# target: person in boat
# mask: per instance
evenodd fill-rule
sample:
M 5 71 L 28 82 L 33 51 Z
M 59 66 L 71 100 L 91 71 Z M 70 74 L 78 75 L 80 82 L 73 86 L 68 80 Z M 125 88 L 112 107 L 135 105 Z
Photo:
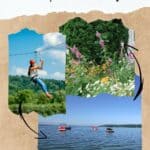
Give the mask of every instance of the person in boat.
M 35 82 L 34 83 L 39 85 L 48 98 L 52 99 L 53 97 L 48 91 L 46 84 L 39 78 L 38 71 L 39 70 L 43 69 L 43 67 L 44 61 L 42 60 L 40 60 L 40 64 L 38 66 L 36 63 L 34 59 L 31 59 L 29 63 L 30 63 L 30 65 L 28 69 L 28 76 L 32 77 L 31 78 L 31 81 Z

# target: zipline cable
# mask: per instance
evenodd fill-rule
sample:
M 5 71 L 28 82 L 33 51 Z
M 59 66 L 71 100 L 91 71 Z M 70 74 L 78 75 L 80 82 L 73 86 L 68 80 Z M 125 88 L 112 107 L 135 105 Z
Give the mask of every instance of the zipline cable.
M 33 52 L 28 52 L 26 53 L 18 53 L 8 55 L 10 56 L 15 56 L 26 55 L 30 55 L 35 53 Z
M 43 49 L 45 50 L 37 51 L 37 50 L 24 53 L 17 53 L 11 54 L 8 56 L 14 56 L 27 55 L 35 54 L 36 55 L 46 51 L 49 51 L 49 49 Z

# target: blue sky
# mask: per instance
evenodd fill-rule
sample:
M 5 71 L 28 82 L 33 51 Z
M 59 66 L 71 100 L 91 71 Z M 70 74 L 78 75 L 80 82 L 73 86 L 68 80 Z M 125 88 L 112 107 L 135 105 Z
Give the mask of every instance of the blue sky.
M 39 61 L 41 57 L 45 62 L 43 71 L 40 71 L 39 75 L 40 74 L 42 78 L 50 78 L 57 79 L 61 80 L 65 78 L 65 57 L 66 45 L 65 38 L 62 34 L 58 33 L 49 33 L 44 35 L 36 33 L 36 32 L 31 30 L 25 29 L 24 29 L 19 32 L 14 34 L 9 35 L 9 54 L 13 56 L 10 56 L 9 63 L 9 74 L 14 75 L 26 75 L 29 64 L 29 60 L 33 58 L 33 59 L 37 58 L 37 61 Z M 14 54 L 18 54 L 31 53 L 29 52 L 33 52 L 33 54 L 19 55 L 15 56 L 14 55 Z M 37 57 L 35 57 L 34 51 L 38 51 L 38 55 L 36 55 Z
M 141 123 L 141 97 L 140 97 L 135 101 L 133 101 L 133 97 L 118 97 L 107 94 L 101 94 L 97 96 L 97 97 L 89 99 L 75 96 L 67 96 L 66 99 L 66 105 L 67 113 L 65 114 L 60 114 L 52 116 L 45 118 L 41 116 L 39 116 L 39 123 L 56 124 L 65 123 L 73 125 L 91 125 L 112 124 L 128 124 L 133 123 L 138 124 L 136 123 Z M 135 91 L 137 91 L 137 89 L 139 85 L 139 79 L 136 75 L 135 81 L 136 87 Z

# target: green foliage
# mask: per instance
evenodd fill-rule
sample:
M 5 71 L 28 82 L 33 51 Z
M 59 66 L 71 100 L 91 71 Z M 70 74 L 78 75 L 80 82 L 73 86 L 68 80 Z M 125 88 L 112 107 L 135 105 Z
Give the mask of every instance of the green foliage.
M 44 116 L 46 116 L 58 113 L 64 113 L 65 111 L 65 82 L 63 81 L 53 80 L 47 79 L 43 79 L 46 84 L 50 90 L 53 96 L 53 99 L 49 100 L 38 86 L 33 83 L 30 79 L 30 78 L 23 76 L 9 76 L 9 106 L 12 111 L 17 114 L 18 114 L 18 110 L 19 102 L 22 101 L 23 101 L 23 112 L 25 113 L 29 113 L 33 111 L 34 111 Z
M 65 35 L 66 35 L 66 41 L 68 45 L 68 46 L 73 47 L 75 44 L 77 48 L 78 47 L 82 55 L 84 55 L 88 61 L 92 61 L 97 64 L 101 64 L 106 62 L 108 58 L 111 58 L 117 61 L 119 60 L 120 53 L 121 49 L 120 44 L 122 40 L 126 45 L 128 41 L 128 30 L 123 24 L 121 20 L 122 19 L 114 19 L 109 21 L 97 20 L 93 22 L 89 23 L 78 17 L 73 19 L 70 20 L 59 28 L 59 31 Z M 105 43 L 105 47 L 104 48 L 100 47 L 98 37 L 97 39 L 96 34 L 97 30 L 101 35 L 102 39 Z
M 62 104 L 57 103 L 53 104 L 47 103 L 49 104 L 41 104 L 41 105 L 29 103 L 30 104 L 26 103 L 28 104 L 23 104 L 22 109 L 23 112 L 26 113 L 31 113 L 33 111 L 38 112 L 36 113 L 40 114 L 45 117 L 48 116 L 58 113 L 64 113 L 66 112 L 65 107 L 65 103 L 60 103 Z M 9 105 L 9 107 L 11 110 L 13 112 L 17 114 L 18 114 L 18 109 L 19 105 L 17 104 L 11 104 L 13 105 Z
M 135 68 L 134 64 L 126 63 L 128 62 L 124 59 L 120 60 L 117 64 L 114 62 L 113 61 L 110 67 L 110 69 L 113 70 L 111 71 L 116 73 L 114 74 L 113 75 L 114 78 L 118 78 L 118 81 L 125 84 L 126 83 L 131 80 L 134 80 L 135 73 L 135 69 L 133 68 Z
M 9 94 L 11 95 L 21 90 L 27 89 L 31 89 L 34 91 L 32 92 L 37 92 L 41 91 L 41 88 L 35 84 L 34 85 L 32 81 L 31 83 L 31 79 L 29 77 L 23 76 L 9 76 Z M 62 89 L 65 89 L 65 83 L 66 82 L 52 79 L 43 79 L 43 80 L 47 86 L 51 93 L 52 92 Z

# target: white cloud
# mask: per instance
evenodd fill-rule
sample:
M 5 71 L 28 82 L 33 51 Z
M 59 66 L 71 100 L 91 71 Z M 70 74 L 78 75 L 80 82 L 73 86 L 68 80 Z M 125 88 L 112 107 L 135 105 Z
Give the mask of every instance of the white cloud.
M 50 54 L 47 56 L 51 56 L 50 57 L 60 61 L 61 63 L 65 64 L 65 58 L 66 60 L 65 54 L 66 56 L 65 51 L 65 43 L 66 41 L 65 36 L 60 33 L 47 33 L 49 34 L 45 34 L 43 37 L 44 44 L 43 46 L 36 49 L 36 51 L 40 54 L 44 55 L 47 54 L 45 55 Z
M 41 78 L 47 78 L 48 76 L 48 72 L 44 70 L 38 70 L 38 73 Z
M 65 64 L 66 56 L 66 55 L 65 51 L 55 50 L 51 50 L 50 52 L 49 50 L 49 55 L 55 59 L 60 61 Z
M 44 42 L 46 46 L 53 46 L 53 47 L 57 46 L 61 44 L 65 44 L 65 36 L 60 33 L 56 32 L 58 33 L 49 33 L 44 35 L 43 38 Z
M 40 52 L 46 50 L 52 50 L 50 49 L 55 48 L 61 45 L 64 45 L 65 46 L 66 41 L 65 36 L 60 33 L 56 32 L 57 33 L 50 33 L 43 35 L 44 46 L 43 44 L 43 46 L 36 49 L 37 52 Z
M 20 67 L 16 68 L 15 69 L 15 75 L 17 75 L 21 76 L 22 75 L 27 76 L 28 70 Z
M 21 76 L 22 75 L 27 76 L 28 74 L 28 69 L 23 68 L 14 66 L 13 69 L 12 75 L 16 75 Z M 42 78 L 48 78 L 48 72 L 44 70 L 38 70 L 38 75 Z
M 42 57 L 46 56 L 51 57 L 48 59 L 53 59 L 52 65 L 59 63 L 60 64 L 61 62 L 64 66 L 66 58 L 65 46 L 66 42 L 65 36 L 60 33 L 56 33 L 58 32 L 54 33 L 50 33 L 43 35 L 44 46 L 43 44 L 43 46 L 36 49 L 37 52 L 39 53 L 36 53 L 44 56 Z
M 50 78 L 58 80 L 65 80 L 65 74 L 60 72 L 54 72 L 56 73 L 51 73 L 50 76 Z

